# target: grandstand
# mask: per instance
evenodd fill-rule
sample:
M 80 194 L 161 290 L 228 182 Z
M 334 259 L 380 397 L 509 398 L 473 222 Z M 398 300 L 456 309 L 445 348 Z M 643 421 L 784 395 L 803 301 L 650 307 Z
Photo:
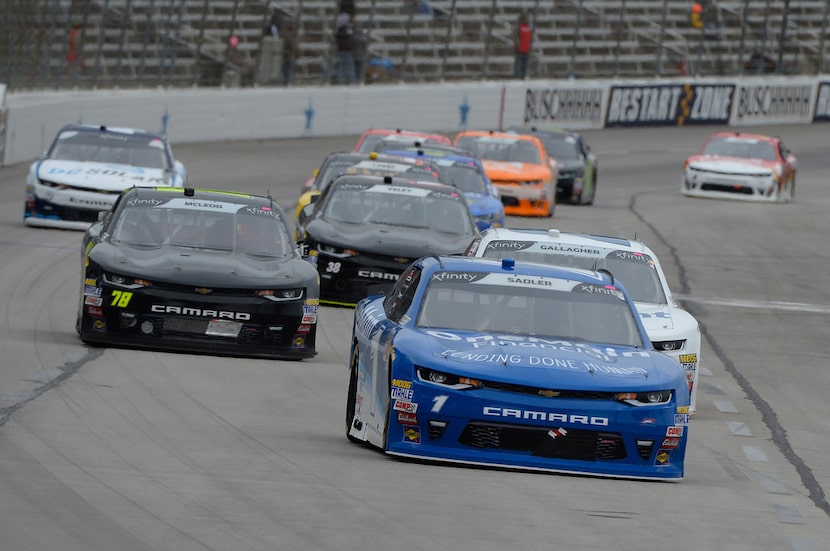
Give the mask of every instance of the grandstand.
M 371 82 L 419 82 L 508 79 L 513 75 L 512 28 L 521 10 L 529 10 L 535 31 L 529 78 L 619 78 L 689 75 L 735 75 L 774 71 L 786 74 L 816 74 L 824 71 L 829 2 L 822 0 L 717 0 L 711 29 L 700 30 L 689 25 L 690 0 L 356 0 L 357 22 L 369 33 L 371 58 L 388 70 L 372 72 Z M 228 40 L 232 34 L 240 38 L 239 48 L 249 61 L 240 85 L 265 84 L 256 78 L 263 29 L 273 11 L 296 22 L 299 36 L 296 84 L 332 84 L 334 72 L 333 39 L 338 0 L 11 0 L 6 19 L 0 20 L 0 82 L 7 82 L 11 89 L 174 86 L 220 86 L 227 66 Z M 74 21 L 81 27 L 83 65 L 66 62 L 67 34 Z

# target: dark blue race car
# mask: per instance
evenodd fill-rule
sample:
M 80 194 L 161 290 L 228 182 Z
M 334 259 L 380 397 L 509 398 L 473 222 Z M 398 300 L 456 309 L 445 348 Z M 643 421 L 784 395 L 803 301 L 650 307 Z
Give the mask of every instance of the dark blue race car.
M 475 258 L 432 256 L 414 261 L 402 274 L 389 296 L 366 298 L 356 306 L 351 347 L 345 426 L 349 440 L 368 443 L 392 455 L 464 464 L 641 479 L 683 479 L 688 423 L 689 393 L 683 370 L 669 357 L 653 349 L 629 295 L 609 273 Z

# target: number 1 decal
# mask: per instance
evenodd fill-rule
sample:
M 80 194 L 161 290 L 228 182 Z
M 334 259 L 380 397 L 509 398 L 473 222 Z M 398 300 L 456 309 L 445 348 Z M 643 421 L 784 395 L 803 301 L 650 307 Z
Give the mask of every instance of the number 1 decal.
M 441 395 L 433 397 L 433 405 L 430 412 L 436 413 L 440 411 L 449 397 L 448 395 Z

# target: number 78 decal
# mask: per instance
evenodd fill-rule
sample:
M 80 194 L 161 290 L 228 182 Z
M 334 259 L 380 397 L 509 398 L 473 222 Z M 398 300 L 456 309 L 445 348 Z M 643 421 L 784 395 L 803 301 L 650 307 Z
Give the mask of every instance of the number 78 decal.
M 127 291 L 113 290 L 111 294 L 112 298 L 111 305 L 112 306 L 123 308 L 127 307 L 134 293 Z

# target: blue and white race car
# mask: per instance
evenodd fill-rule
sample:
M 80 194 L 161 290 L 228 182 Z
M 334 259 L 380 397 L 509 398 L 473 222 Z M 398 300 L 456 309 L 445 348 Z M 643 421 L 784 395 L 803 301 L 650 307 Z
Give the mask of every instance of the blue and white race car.
M 187 182 L 187 172 L 183 164 L 174 158 L 169 143 L 164 135 L 128 128 L 70 124 L 61 129 L 44 155 L 30 166 L 26 182 L 24 221 L 25 225 L 67 229 L 85 230 L 98 219 L 100 211 L 109 211 L 121 192 L 132 187 L 183 187 Z
M 388 296 L 366 298 L 356 306 L 350 356 L 345 428 L 349 440 L 368 443 L 392 455 L 443 462 L 636 479 L 683 479 L 688 430 L 689 392 L 682 369 L 671 358 L 653 349 L 628 292 L 608 273 L 502 260 L 443 256 L 418 259 L 406 269 Z

